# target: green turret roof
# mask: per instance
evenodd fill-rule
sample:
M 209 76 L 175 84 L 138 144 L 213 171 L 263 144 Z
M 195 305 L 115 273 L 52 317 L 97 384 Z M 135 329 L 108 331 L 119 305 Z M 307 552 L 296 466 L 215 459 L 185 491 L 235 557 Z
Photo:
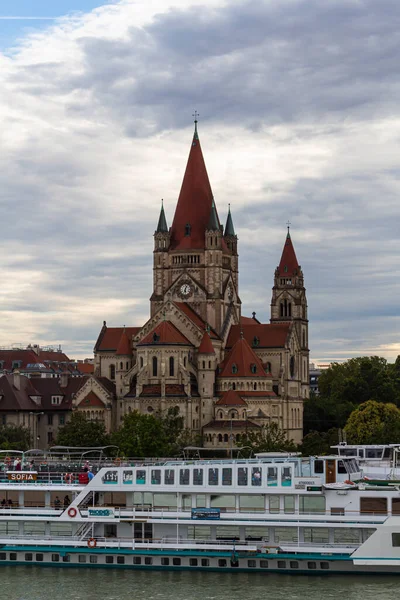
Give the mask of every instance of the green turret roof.
M 236 235 L 235 232 L 232 219 L 230 208 L 230 205 L 227 218 L 225 228 L 224 236 L 234 236 Z
M 216 231 L 220 231 L 220 227 L 218 218 L 214 201 L 213 199 L 211 209 L 209 220 L 207 228 L 209 230 Z
M 162 203 L 158 224 L 157 229 L 156 228 L 156 233 L 166 233 L 168 232 L 168 228 L 167 224 L 163 205 L 163 200 Z

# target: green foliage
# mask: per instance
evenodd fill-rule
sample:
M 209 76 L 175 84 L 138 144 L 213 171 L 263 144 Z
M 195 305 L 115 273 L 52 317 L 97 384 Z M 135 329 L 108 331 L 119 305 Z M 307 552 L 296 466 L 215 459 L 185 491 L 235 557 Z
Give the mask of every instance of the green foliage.
M 339 444 L 338 429 L 332 428 L 325 432 L 313 431 L 310 432 L 304 437 L 301 445 L 299 445 L 298 450 L 305 456 L 312 456 L 328 454 L 332 454 L 331 446 Z
M 59 429 L 56 443 L 57 445 L 90 447 L 110 445 L 110 439 L 106 432 L 104 422 L 88 420 L 82 412 L 73 413 L 70 421 L 64 426 Z
M 188 431 L 183 429 L 184 421 L 183 417 L 179 416 L 179 410 L 175 408 L 170 408 L 164 416 L 159 413 L 152 415 L 143 415 L 136 411 L 125 416 L 121 428 L 112 435 L 113 443 L 119 446 L 121 453 L 128 457 L 169 457 L 179 455 L 182 447 L 186 445 L 188 441 L 192 441 L 192 437 Z
M 258 430 L 250 430 L 245 434 L 240 437 L 240 445 L 244 447 L 249 447 L 253 454 L 261 452 L 296 451 L 296 446 L 291 440 L 287 440 L 285 432 L 281 430 L 275 422 L 271 422 Z
M 328 369 L 322 372 L 318 382 L 320 396 L 312 396 L 304 403 L 304 431 L 306 435 L 312 431 L 326 431 L 332 428 L 343 428 L 352 412 L 361 404 L 373 398 L 385 403 L 390 402 L 400 406 L 400 356 L 394 365 L 388 364 L 386 360 L 376 356 L 372 357 L 362 357 L 351 359 L 341 364 L 335 363 Z
M 400 411 L 394 404 L 378 402 L 371 400 L 362 404 L 353 411 L 350 416 L 345 427 L 348 443 L 359 444 L 379 444 L 396 443 L 400 442 Z
M 31 448 L 31 435 L 30 430 L 22 426 L 10 425 L 6 425 L 4 426 L 0 426 L 0 449 L 5 450 L 11 449 L 25 451 Z

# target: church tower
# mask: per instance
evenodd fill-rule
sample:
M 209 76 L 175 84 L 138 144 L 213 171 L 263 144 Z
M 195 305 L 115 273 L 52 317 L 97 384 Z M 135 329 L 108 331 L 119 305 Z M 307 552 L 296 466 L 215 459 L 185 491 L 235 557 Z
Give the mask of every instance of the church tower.
M 271 306 L 271 323 L 292 322 L 296 330 L 300 350 L 298 364 L 291 364 L 290 371 L 293 378 L 295 370 L 297 377 L 301 382 L 301 398 L 307 397 L 309 386 L 309 359 L 308 336 L 308 318 L 306 292 L 303 273 L 301 267 L 298 263 L 288 226 L 288 230 L 279 266 L 275 269 Z
M 237 241 L 230 209 L 225 230 L 221 224 L 206 169 L 195 120 L 195 129 L 183 180 L 171 228 L 168 231 L 163 205 L 157 229 L 154 235 L 154 284 L 151 299 L 151 317 L 168 301 L 188 303 L 219 335 L 228 331 L 230 325 L 239 323 L 241 303 L 238 293 L 238 264 Z

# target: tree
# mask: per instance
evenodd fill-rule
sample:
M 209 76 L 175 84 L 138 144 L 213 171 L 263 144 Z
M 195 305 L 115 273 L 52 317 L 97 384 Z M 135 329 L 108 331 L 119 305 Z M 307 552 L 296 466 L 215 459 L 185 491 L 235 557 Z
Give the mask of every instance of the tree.
M 336 445 L 339 443 L 338 429 L 332 428 L 325 432 L 312 431 L 307 434 L 298 448 L 301 453 L 305 456 L 317 456 L 331 453 L 331 446 Z
M 134 411 L 124 417 L 122 426 L 112 436 L 113 443 L 119 446 L 121 453 L 128 457 L 157 457 L 169 455 L 169 442 L 163 422 L 159 417 L 151 415 L 144 415 Z
M 10 425 L 6 425 L 4 426 L 0 426 L 0 448 L 4 450 L 12 449 L 24 451 L 28 450 L 31 446 L 31 440 L 32 442 L 31 434 L 29 429 L 22 426 Z
M 82 412 L 73 413 L 70 421 L 64 426 L 59 429 L 56 445 L 89 447 L 104 446 L 110 444 L 109 436 L 107 435 L 104 423 L 100 421 L 96 421 L 88 420 Z
M 253 453 L 266 452 L 291 451 L 295 451 L 297 446 L 290 440 L 288 440 L 284 431 L 280 429 L 277 423 L 272 422 L 257 430 L 250 430 L 245 434 L 239 437 L 241 446 L 251 448 Z
M 351 414 L 346 424 L 345 429 L 349 443 L 360 444 L 379 444 L 396 443 L 400 442 L 400 411 L 393 403 L 386 403 L 369 400 L 356 408 Z

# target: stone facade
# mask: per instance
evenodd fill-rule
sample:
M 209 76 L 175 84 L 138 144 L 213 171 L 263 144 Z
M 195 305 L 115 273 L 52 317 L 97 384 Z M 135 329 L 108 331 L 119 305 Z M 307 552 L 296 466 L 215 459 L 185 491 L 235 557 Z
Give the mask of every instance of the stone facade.
M 298 264 L 289 231 L 287 235 L 280 263 L 275 272 L 272 295 L 270 324 L 262 324 L 256 318 L 242 317 L 239 290 L 238 242 L 229 209 L 225 227 L 221 226 L 208 177 L 196 128 L 172 226 L 168 228 L 163 206 L 154 236 L 153 271 L 153 291 L 150 301 L 150 319 L 141 327 L 120 328 L 103 326 L 95 347 L 95 375 L 109 379 L 115 383 L 116 395 L 115 410 L 110 420 L 117 428 L 125 415 L 134 410 L 147 414 L 157 411 L 164 412 L 171 407 L 178 407 L 188 429 L 202 435 L 206 446 L 228 446 L 247 430 L 259 428 L 274 421 L 297 443 L 302 440 L 303 401 L 309 394 L 308 355 L 308 315 L 303 273 Z

